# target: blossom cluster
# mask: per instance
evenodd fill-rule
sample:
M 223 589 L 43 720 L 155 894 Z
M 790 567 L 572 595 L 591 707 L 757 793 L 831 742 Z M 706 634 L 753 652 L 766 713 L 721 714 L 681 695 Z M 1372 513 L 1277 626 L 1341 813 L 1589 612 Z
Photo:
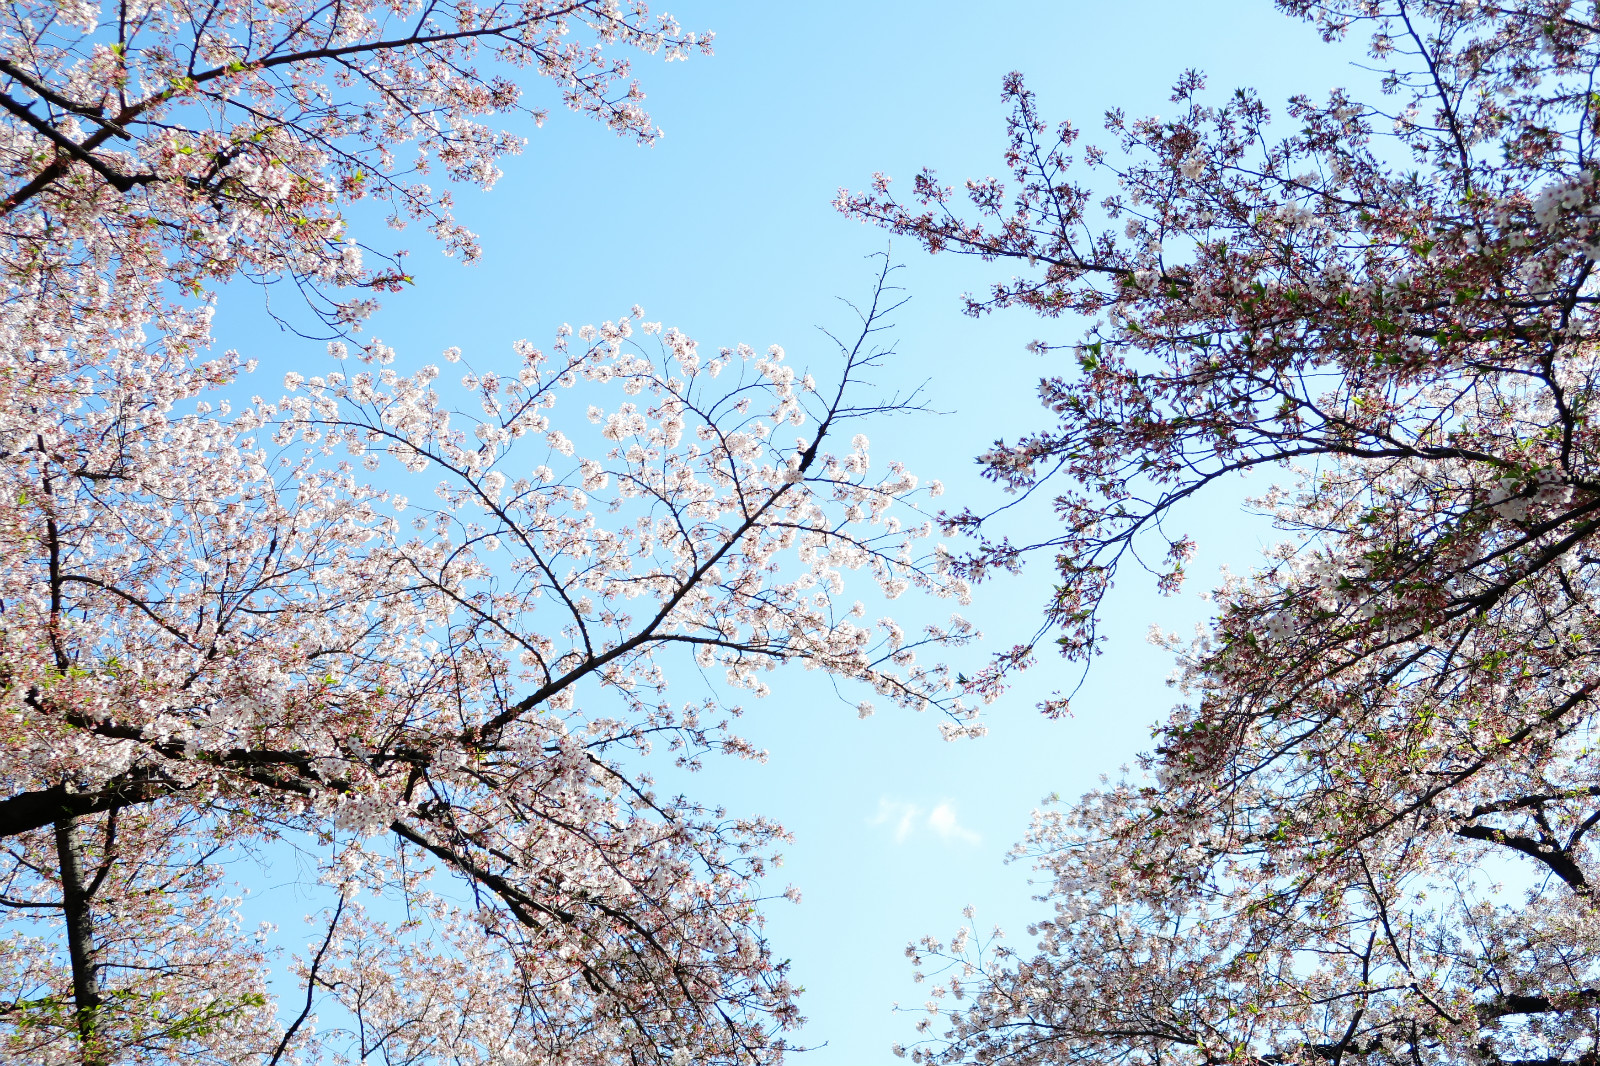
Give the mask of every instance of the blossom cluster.
M 796 1018 L 792 987 L 764 944 L 754 894 L 783 831 L 658 794 L 636 760 L 658 744 L 691 767 L 709 752 L 760 756 L 727 728 L 726 694 L 768 692 L 767 671 L 790 662 L 867 686 L 893 705 L 942 711 L 952 736 L 981 729 L 949 669 L 919 656 L 975 637 L 963 618 L 916 634 L 843 598 L 861 573 L 890 601 L 911 590 L 964 602 L 968 591 L 944 552 L 920 547 L 934 531 L 917 502 L 934 490 L 896 462 L 876 472 L 862 433 L 831 447 L 874 354 L 848 351 L 826 395 L 779 350 L 726 349 L 713 354 L 634 311 L 612 323 L 560 332 L 546 351 L 520 342 L 508 369 L 472 371 L 448 387 L 434 364 L 401 374 L 381 343 L 319 375 L 288 374 L 281 394 L 237 402 L 242 368 L 232 359 L 186 364 L 165 346 L 12 350 L 5 369 L 1 586 L 6 800 L 0 830 L 39 848 L 61 802 L 87 816 L 110 810 L 183 825 L 116 845 L 118 864 L 144 852 L 165 863 L 174 839 L 239 843 L 301 833 L 337 845 L 322 874 L 340 892 L 403 893 L 420 916 L 399 929 L 345 900 L 311 980 L 359 1018 L 395 1033 L 387 1054 L 488 1061 L 550 1041 L 586 1058 L 690 1048 L 697 1062 L 775 1058 Z M 101 929 L 143 920 L 102 965 L 148 967 L 170 921 L 192 930 L 215 877 L 190 894 L 172 888 L 166 912 L 145 916 L 108 888 L 96 904 Z M 237 1012 L 239 1055 L 286 1038 L 282 1020 L 256 1000 Z M 724 683 L 707 698 L 670 699 L 671 664 L 720 668 Z M 66 980 L 28 951 L 6 995 L 31 1002 Z M 473 883 L 479 902 L 466 912 L 420 880 L 428 868 Z M 233 970 L 199 966 L 169 1003 L 204 1002 Z M 148 1035 L 131 1006 L 101 1031 L 174 1049 L 186 1038 Z M 7 874 L 24 895 L 49 893 L 50 883 L 21 851 Z M 593 401 L 584 420 L 557 421 L 562 393 Z M 17 1031 L 16 1055 L 38 1054 L 38 1017 Z M 211 931 L 206 950 L 226 955 L 230 935 Z
M 0 12 L 0 614 L 1 1062 L 29 1063 L 370 1061 L 505 1064 L 778 1062 L 798 1018 L 794 986 L 762 934 L 764 892 L 784 830 L 659 791 L 646 768 L 653 748 L 691 769 L 713 753 L 762 757 L 729 727 L 736 693 L 764 695 L 777 665 L 819 669 L 890 704 L 938 711 L 952 737 L 982 729 L 938 651 L 976 637 L 962 617 L 915 633 L 865 607 L 913 592 L 964 602 L 967 591 L 920 505 L 939 488 L 878 459 L 850 421 L 875 410 L 863 391 L 884 309 L 874 304 L 857 343 L 813 377 L 778 349 L 709 352 L 637 311 L 472 369 L 400 368 L 396 350 L 358 331 L 379 293 L 409 282 L 400 251 L 375 264 L 346 221 L 374 199 L 396 227 L 421 222 L 450 254 L 474 258 L 477 239 L 455 222 L 446 181 L 488 187 L 521 143 L 495 116 L 546 117 L 523 100 L 522 71 L 555 87 L 565 105 L 646 143 L 656 136 L 625 53 L 685 58 L 711 42 L 637 0 L 490 3 L 99 3 L 66 0 Z M 262 389 L 243 355 L 210 356 L 213 292 L 239 280 L 298 285 L 333 334 L 328 361 Z M 265 862 L 281 881 L 286 855 L 321 905 L 304 948 L 244 924 L 245 904 L 224 895 L 224 860 Z M 671 673 L 720 673 L 706 690 L 668 694 Z M 274 965 L 300 982 L 290 996 L 266 978 Z
M 1012 182 L 968 181 L 963 194 L 924 172 L 904 200 L 886 178 L 839 201 L 844 211 L 946 250 L 1028 266 L 968 303 L 974 314 L 1013 304 L 1088 320 L 1076 343 L 1034 345 L 1067 365 L 1041 386 L 1045 426 L 982 457 L 994 481 L 1018 493 L 1049 485 L 1059 527 L 1047 541 L 1060 575 L 1045 615 L 1069 657 L 1093 654 L 1095 615 L 1122 562 L 1145 560 L 1173 590 L 1194 548 L 1177 527 L 1185 503 L 1248 471 L 1284 477 L 1252 502 L 1284 535 L 1254 572 L 1222 580 L 1214 620 L 1189 641 L 1156 633 L 1179 657 L 1182 698 L 1136 771 L 1082 798 L 1042 809 L 1018 854 L 1037 864 L 1052 912 L 1030 930 L 1034 947 L 929 941 L 911 952 L 936 985 L 927 1020 L 946 1017 L 948 1029 L 905 1051 L 928 1063 L 1585 1063 L 1599 1051 L 1600 933 L 1594 901 L 1600 788 L 1592 751 L 1600 706 L 1599 453 L 1591 413 L 1600 384 L 1600 332 L 1594 274 L 1600 235 L 1600 173 L 1590 155 L 1600 34 L 1591 9 L 1563 1 L 1376 0 L 1348 5 L 1282 0 L 1332 42 L 1365 30 L 1382 91 L 1369 102 L 1342 90 L 1290 99 L 1284 124 L 1250 91 L 1213 103 L 1197 73 L 1176 84 L 1174 118 L 1107 117 L 1108 148 L 1080 147 L 1077 128 L 1046 125 L 1019 75 L 1009 79 Z M 1017 564 L 1027 549 L 990 534 L 987 516 L 961 511 L 943 521 L 981 538 L 958 566 L 968 577 Z M 1015 652 L 995 663 L 1001 673 L 1030 661 Z

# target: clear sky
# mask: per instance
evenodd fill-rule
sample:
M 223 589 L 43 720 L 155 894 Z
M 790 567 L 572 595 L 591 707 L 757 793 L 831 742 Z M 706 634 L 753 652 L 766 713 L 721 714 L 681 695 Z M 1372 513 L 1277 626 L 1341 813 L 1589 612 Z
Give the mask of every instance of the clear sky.
M 979 0 L 662 1 L 687 26 L 717 31 L 716 57 L 666 66 L 643 59 L 637 70 L 665 139 L 649 150 L 618 140 L 551 100 L 555 111 L 492 193 L 458 192 L 461 220 L 483 235 L 484 261 L 469 269 L 440 257 L 421 232 L 405 236 L 418 287 L 389 301 L 374 330 L 413 366 L 456 344 L 487 369 L 522 335 L 541 342 L 559 325 L 619 317 L 633 303 L 709 345 L 783 343 L 792 362 L 822 365 L 829 353 L 815 325 L 849 325 L 835 298 L 863 296 L 885 235 L 839 217 L 829 205 L 839 185 L 861 188 L 878 169 L 907 181 L 924 164 L 954 181 L 1003 169 L 1002 75 L 1022 69 L 1051 120 L 1071 117 L 1093 142 L 1106 107 L 1161 114 L 1173 79 L 1187 67 L 1206 71 L 1215 96 L 1253 84 L 1269 102 L 1368 80 L 1353 46 L 1323 46 L 1311 28 L 1278 15 L 1267 0 Z M 902 948 L 925 932 L 947 938 L 973 903 L 981 929 L 999 922 L 1018 940 L 1041 905 L 1030 902 L 1026 869 L 1003 861 L 1045 793 L 1079 794 L 1132 757 L 1175 696 L 1163 683 L 1172 663 L 1143 639 L 1150 623 L 1187 631 L 1207 610 L 1196 594 L 1220 561 L 1242 568 L 1272 533 L 1223 496 L 1189 518 L 1202 543 L 1195 587 L 1168 600 L 1135 578 L 1117 590 L 1106 622 L 1112 641 L 1066 721 L 1045 722 L 1032 705 L 1071 676 L 1048 659 L 990 711 L 987 739 L 944 744 L 932 719 L 886 709 L 864 722 L 811 675 L 778 676 L 773 697 L 749 709 L 743 732 L 772 753 L 766 766 L 711 764 L 691 785 L 697 796 L 778 818 L 798 837 L 772 887 L 798 884 L 805 902 L 774 905 L 768 931 L 778 954 L 792 959 L 809 1023 L 799 1039 L 826 1047 L 798 1060 L 812 1066 L 874 1066 L 892 1061 L 889 1044 L 912 1039 L 916 1014 L 892 1014 L 891 1002 L 920 1003 Z M 908 384 L 927 379 L 936 416 L 909 417 L 870 429 L 875 461 L 896 457 L 948 486 L 946 503 L 984 507 L 1000 497 L 975 476 L 972 457 L 996 437 L 1040 424 L 1033 385 L 1050 364 L 1022 350 L 1028 338 L 1071 339 L 1076 325 L 1017 314 L 974 321 L 960 316 L 957 296 L 1004 267 L 933 257 L 904 244 L 893 249 L 911 302 L 898 316 L 896 373 Z M 229 294 L 217 323 L 224 342 L 272 368 L 317 362 L 317 346 L 275 331 L 260 312 L 259 295 Z M 1047 581 L 1038 573 L 981 586 L 970 614 L 999 648 L 1031 633 Z M 902 622 L 945 616 L 949 607 L 900 601 Z M 1044 536 L 1049 516 L 1037 508 L 1030 519 Z

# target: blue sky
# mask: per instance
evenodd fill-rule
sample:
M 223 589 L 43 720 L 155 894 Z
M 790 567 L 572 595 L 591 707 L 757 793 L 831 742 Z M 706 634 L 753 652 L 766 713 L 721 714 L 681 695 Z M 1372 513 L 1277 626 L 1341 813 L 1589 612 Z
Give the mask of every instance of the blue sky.
M 421 232 L 404 236 L 418 287 L 388 300 L 373 329 L 414 365 L 455 344 L 486 369 L 523 335 L 540 342 L 560 324 L 615 318 L 633 304 L 710 345 L 783 343 L 793 362 L 823 363 L 829 351 L 815 326 L 848 323 L 836 298 L 863 296 L 885 235 L 839 217 L 829 205 L 839 185 L 861 188 L 878 169 L 905 180 L 926 164 L 953 180 L 999 172 L 1003 145 L 1002 75 L 1022 69 L 1050 119 L 1070 118 L 1094 138 L 1106 107 L 1161 114 L 1171 82 L 1186 67 L 1207 71 L 1214 96 L 1251 84 L 1270 102 L 1366 80 L 1356 48 L 1323 46 L 1311 28 L 1278 15 L 1265 0 L 982 1 L 811 0 L 790 4 L 686 0 L 665 6 L 691 27 L 717 31 L 716 57 L 666 66 L 643 59 L 637 69 L 665 139 L 644 150 L 558 108 L 492 193 L 458 192 L 461 220 L 483 235 L 484 261 L 468 269 L 438 255 Z M 912 1039 L 916 1014 L 892 1014 L 891 1002 L 920 1003 L 902 948 L 925 933 L 948 937 L 973 903 L 981 929 L 999 922 L 1020 942 L 1033 904 L 1025 868 L 1002 861 L 1044 794 L 1077 795 L 1133 757 L 1171 701 L 1168 657 L 1143 642 L 1149 624 L 1187 631 L 1206 611 L 1196 594 L 1219 562 L 1245 567 L 1271 532 L 1221 495 L 1189 519 L 1200 536 L 1199 579 L 1186 595 L 1166 600 L 1134 578 L 1117 590 L 1105 622 L 1111 641 L 1066 721 L 1044 722 L 1032 705 L 1072 676 L 1048 659 L 990 711 L 988 738 L 946 745 L 931 718 L 887 710 L 862 722 L 811 675 L 779 678 L 773 697 L 749 709 L 742 731 L 772 753 L 765 766 L 713 764 L 691 784 L 699 797 L 778 818 L 798 836 L 772 888 L 792 880 L 805 894 L 802 905 L 775 904 L 768 930 L 778 955 L 792 958 L 809 1024 L 799 1039 L 826 1047 L 800 1060 L 812 1066 L 874 1066 L 892 1061 L 889 1044 Z M 1033 385 L 1051 364 L 1022 350 L 1029 338 L 1071 339 L 1076 326 L 1015 314 L 974 321 L 959 314 L 958 293 L 984 285 L 996 266 L 923 254 L 907 243 L 893 249 L 911 303 L 897 315 L 898 374 L 908 384 L 927 379 L 932 407 L 951 413 L 903 418 L 869 430 L 876 460 L 897 457 L 949 486 L 945 503 L 993 505 L 999 494 L 977 478 L 971 458 L 995 438 L 1039 423 Z M 254 294 L 228 293 L 218 323 L 223 342 L 273 369 L 318 363 L 318 348 L 272 328 Z M 999 648 L 1031 633 L 1048 578 L 1035 573 L 982 586 L 969 613 Z M 943 618 L 949 606 L 903 603 L 901 620 Z

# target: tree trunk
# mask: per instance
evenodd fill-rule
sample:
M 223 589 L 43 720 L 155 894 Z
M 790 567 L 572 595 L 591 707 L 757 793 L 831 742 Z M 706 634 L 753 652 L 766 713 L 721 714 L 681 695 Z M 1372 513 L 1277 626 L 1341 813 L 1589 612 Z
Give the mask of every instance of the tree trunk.
M 68 950 L 72 971 L 76 1023 L 80 1042 L 82 1066 L 108 1066 L 109 1061 L 97 1031 L 97 1017 L 102 1000 L 99 984 L 99 965 L 96 957 L 90 891 L 85 875 L 80 828 L 75 818 L 65 817 L 55 823 L 55 835 L 62 888 Z

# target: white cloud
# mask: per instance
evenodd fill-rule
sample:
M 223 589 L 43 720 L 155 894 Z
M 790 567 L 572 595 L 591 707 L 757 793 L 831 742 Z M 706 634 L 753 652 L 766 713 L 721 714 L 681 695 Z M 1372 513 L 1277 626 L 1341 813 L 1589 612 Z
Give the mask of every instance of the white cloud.
M 893 833 L 896 843 L 904 842 L 914 827 L 921 812 L 919 807 L 908 802 L 892 800 L 887 797 L 881 797 L 877 814 L 868 822 L 875 825 L 888 824 L 893 825 Z
M 943 841 L 976 844 L 982 841 L 980 834 L 961 825 L 952 802 L 944 801 L 928 810 L 910 802 L 880 796 L 877 813 L 868 820 L 868 824 L 889 826 L 895 843 L 903 843 L 917 830 L 926 828 Z
M 973 844 L 979 843 L 982 839 L 978 833 L 960 825 L 953 806 L 948 802 L 942 802 L 930 811 L 927 818 L 927 825 L 944 840 L 958 840 Z

